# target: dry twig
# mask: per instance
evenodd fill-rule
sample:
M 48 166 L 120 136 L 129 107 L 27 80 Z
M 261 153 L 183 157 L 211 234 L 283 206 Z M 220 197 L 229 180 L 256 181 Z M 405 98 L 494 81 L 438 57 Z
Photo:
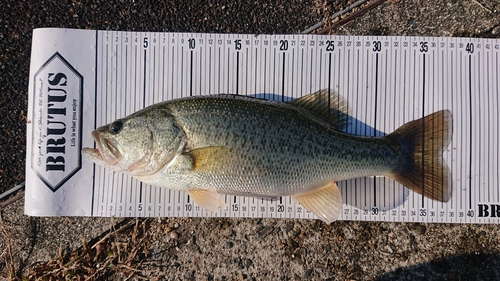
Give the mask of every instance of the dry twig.
M 5 261 L 8 277 L 9 279 L 13 279 L 15 274 L 15 270 L 14 261 L 12 253 L 11 241 L 11 237 L 9 233 L 5 227 L 4 224 L 2 216 L 0 211 L 0 232 L 1 230 L 3 237 L 4 235 L 4 240 L 6 244 L 7 257 Z
M 317 33 L 320 34 L 327 34 L 331 32 L 335 29 L 340 27 L 357 18 L 363 15 L 369 11 L 386 2 L 388 0 L 373 0 L 375 1 L 371 2 L 362 8 L 357 11 L 356 11 L 342 19 L 337 22 L 333 23 L 330 27 L 326 28 L 319 32 Z
M 109 232 L 95 242 L 90 245 L 85 241 L 82 242 L 82 247 L 73 252 L 69 258 L 64 256 L 60 249 L 57 258 L 46 263 L 38 265 L 30 275 L 30 279 L 43 280 L 58 280 L 62 279 L 83 280 L 100 280 L 111 274 L 119 272 L 127 278 L 146 279 L 147 272 L 141 269 L 142 261 L 139 254 L 146 250 L 151 237 L 146 226 L 148 220 L 144 220 L 139 225 L 139 219 L 127 221 L 116 229 L 115 227 L 119 225 L 113 222 Z

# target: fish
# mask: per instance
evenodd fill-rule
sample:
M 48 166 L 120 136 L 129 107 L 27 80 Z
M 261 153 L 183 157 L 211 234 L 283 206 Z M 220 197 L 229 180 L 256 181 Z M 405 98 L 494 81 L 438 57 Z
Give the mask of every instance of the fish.
M 288 102 L 276 102 L 242 95 L 222 94 L 181 98 L 155 104 L 95 129 L 92 133 L 96 148 L 84 148 L 81 153 L 95 163 L 128 174 L 145 183 L 173 190 L 184 190 L 199 206 L 213 212 L 226 207 L 222 194 L 267 198 L 289 196 L 326 223 L 330 223 L 338 219 L 342 208 L 342 196 L 336 182 L 354 178 L 373 176 L 386 176 L 402 184 L 412 191 L 436 201 L 447 202 L 452 194 L 451 173 L 443 158 L 443 152 L 449 146 L 452 136 L 452 113 L 445 109 L 404 124 L 393 132 L 383 137 L 367 137 L 354 135 L 343 132 L 350 120 L 349 105 L 341 95 L 330 89 L 323 89 Z

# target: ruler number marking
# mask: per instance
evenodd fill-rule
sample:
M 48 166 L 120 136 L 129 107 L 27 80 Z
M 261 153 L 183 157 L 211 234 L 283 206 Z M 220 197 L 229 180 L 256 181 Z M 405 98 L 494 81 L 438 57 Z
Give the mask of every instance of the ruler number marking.
M 285 51 L 288 50 L 288 40 L 280 40 L 280 49 L 281 51 Z
M 196 40 L 194 38 L 190 38 L 189 40 L 188 38 L 188 45 L 189 49 L 194 49 L 196 44 Z
M 335 48 L 334 41 L 332 40 L 327 40 L 326 43 L 326 51 L 334 51 L 334 46 Z
M 470 54 L 472 54 L 474 51 L 474 44 L 472 43 L 467 43 L 466 46 L 465 50 Z
M 237 212 L 239 209 L 238 203 L 233 203 L 235 204 L 231 204 L 232 210 L 233 212 Z
M 428 52 L 428 42 L 424 41 L 420 42 L 420 52 Z
M 470 217 L 474 217 L 474 210 L 468 210 L 467 212 L 467 216 Z
M 242 45 L 241 43 L 241 39 L 237 39 L 234 41 L 235 45 L 235 50 L 241 50 Z
M 281 204 L 277 206 L 277 212 L 280 213 L 284 212 L 285 208 L 283 204 L 282 206 Z

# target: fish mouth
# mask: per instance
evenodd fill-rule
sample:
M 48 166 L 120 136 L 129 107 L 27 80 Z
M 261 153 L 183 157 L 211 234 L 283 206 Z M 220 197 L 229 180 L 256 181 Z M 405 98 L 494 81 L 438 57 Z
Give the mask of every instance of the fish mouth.
M 107 165 L 112 166 L 116 165 L 120 160 L 122 156 L 120 152 L 112 140 L 102 137 L 97 130 L 92 132 L 92 135 L 96 143 L 97 148 L 93 150 L 94 155 L 104 161 Z

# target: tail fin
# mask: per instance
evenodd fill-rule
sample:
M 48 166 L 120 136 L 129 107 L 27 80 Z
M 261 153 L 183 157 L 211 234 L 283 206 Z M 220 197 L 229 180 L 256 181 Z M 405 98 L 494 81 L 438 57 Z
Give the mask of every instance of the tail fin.
M 434 200 L 446 202 L 450 199 L 452 192 L 451 173 L 442 156 L 443 151 L 446 149 L 451 141 L 452 133 L 452 113 L 448 110 L 441 110 L 425 117 L 405 124 L 386 137 L 398 143 L 401 155 L 399 167 L 393 171 L 389 176 L 406 186 L 411 190 Z

